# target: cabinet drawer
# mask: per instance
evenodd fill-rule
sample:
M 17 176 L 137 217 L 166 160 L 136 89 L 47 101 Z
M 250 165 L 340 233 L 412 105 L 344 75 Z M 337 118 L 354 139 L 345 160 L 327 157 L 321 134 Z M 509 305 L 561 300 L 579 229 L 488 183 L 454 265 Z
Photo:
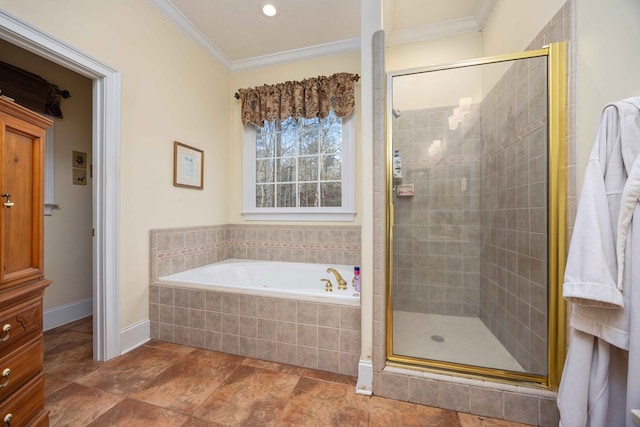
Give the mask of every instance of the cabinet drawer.
M 0 359 L 0 401 L 2 401 L 31 379 L 43 369 L 43 346 L 41 336 L 25 345 L 20 347 L 15 351 Z
M 11 427 L 25 426 L 36 416 L 44 410 L 44 374 L 41 373 L 20 390 L 14 394 L 0 405 L 0 426 L 6 426 L 8 420 Z
M 42 323 L 42 310 L 41 297 L 36 297 L 14 306 L 5 311 L 0 312 L 0 357 L 16 349 L 16 345 L 36 336 L 41 333 Z

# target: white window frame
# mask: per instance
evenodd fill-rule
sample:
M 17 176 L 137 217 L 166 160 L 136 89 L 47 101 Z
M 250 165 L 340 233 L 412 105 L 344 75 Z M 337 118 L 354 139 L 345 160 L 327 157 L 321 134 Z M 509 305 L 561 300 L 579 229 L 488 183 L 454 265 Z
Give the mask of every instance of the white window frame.
M 246 220 L 303 221 L 354 221 L 355 211 L 355 142 L 353 113 L 351 115 L 342 119 L 342 144 L 341 151 L 342 207 L 284 207 L 264 208 L 256 207 L 256 135 L 260 128 L 248 124 L 244 127 L 243 144 L 243 214 Z

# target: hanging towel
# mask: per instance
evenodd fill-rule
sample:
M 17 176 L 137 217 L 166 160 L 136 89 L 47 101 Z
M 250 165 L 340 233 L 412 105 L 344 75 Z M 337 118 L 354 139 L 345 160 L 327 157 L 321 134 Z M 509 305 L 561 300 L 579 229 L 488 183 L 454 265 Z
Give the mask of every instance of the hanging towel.
M 633 218 L 640 218 L 640 155 L 640 96 L 609 104 L 604 109 L 596 139 L 587 166 L 564 277 L 563 297 L 573 305 L 570 320 L 570 344 L 558 396 L 562 427 L 634 427 L 629 410 L 640 407 L 640 227 L 633 227 Z

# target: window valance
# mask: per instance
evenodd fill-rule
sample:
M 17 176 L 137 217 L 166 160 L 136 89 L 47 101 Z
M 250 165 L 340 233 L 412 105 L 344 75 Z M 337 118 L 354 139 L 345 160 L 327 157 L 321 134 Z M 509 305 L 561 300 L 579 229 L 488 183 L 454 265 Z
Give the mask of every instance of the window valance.
M 68 91 L 62 90 L 56 85 L 51 83 L 37 75 L 6 63 L 0 61 L 0 88 L 1 94 L 11 98 L 17 103 L 38 113 L 48 114 L 57 118 L 64 118 L 60 106 L 62 98 L 67 98 L 70 96 Z
M 235 94 L 235 98 L 242 100 L 241 117 L 243 125 L 250 123 L 261 128 L 265 121 L 284 120 L 289 117 L 298 118 L 325 118 L 332 109 L 337 117 L 345 117 L 351 114 L 355 105 L 355 84 L 359 79 L 358 74 L 344 73 L 337 73 L 330 76 L 320 76 L 299 81 L 289 81 L 273 85 L 265 85 L 253 88 L 241 89 Z

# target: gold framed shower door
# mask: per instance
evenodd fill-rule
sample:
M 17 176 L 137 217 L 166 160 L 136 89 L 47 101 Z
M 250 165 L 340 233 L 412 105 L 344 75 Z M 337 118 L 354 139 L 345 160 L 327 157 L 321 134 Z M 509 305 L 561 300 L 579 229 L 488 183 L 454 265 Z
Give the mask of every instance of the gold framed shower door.
M 390 115 L 393 109 L 392 96 L 387 95 L 386 182 L 386 281 L 387 285 L 386 306 L 386 343 L 387 365 L 397 366 L 432 372 L 512 383 L 516 382 L 546 388 L 558 388 L 566 352 L 566 306 L 562 296 L 562 286 L 566 257 L 566 125 L 566 42 L 551 44 L 539 50 L 475 59 L 449 64 L 387 73 L 387 86 L 390 91 L 393 77 L 433 71 L 438 71 L 538 57 L 547 57 L 548 131 L 548 179 L 547 183 L 548 205 L 547 221 L 548 235 L 547 259 L 548 263 L 547 302 L 547 375 L 531 374 L 437 360 L 425 359 L 393 353 L 393 251 L 394 233 L 393 172 L 393 147 Z

